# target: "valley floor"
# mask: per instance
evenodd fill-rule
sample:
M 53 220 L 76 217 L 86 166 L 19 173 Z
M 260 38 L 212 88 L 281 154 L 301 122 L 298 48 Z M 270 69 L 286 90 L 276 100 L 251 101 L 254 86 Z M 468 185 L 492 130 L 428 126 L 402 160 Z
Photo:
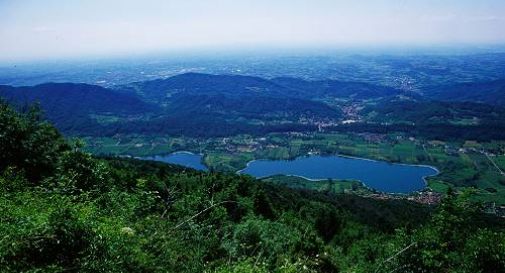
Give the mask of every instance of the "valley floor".
M 428 187 L 435 192 L 445 193 L 450 186 L 459 190 L 470 189 L 474 190 L 473 198 L 490 204 L 505 205 L 505 177 L 501 170 L 505 169 L 505 142 L 494 142 L 480 143 L 475 141 L 457 142 L 447 142 L 418 139 L 402 134 L 391 135 L 373 134 L 311 133 L 277 133 L 259 137 L 245 135 L 223 138 L 202 139 L 179 137 L 160 137 L 130 136 L 110 138 L 85 138 L 87 150 L 95 154 L 143 156 L 157 154 L 165 154 L 182 150 L 205 154 L 204 163 L 210 168 L 216 170 L 234 172 L 245 167 L 246 163 L 255 159 L 291 159 L 309 154 L 333 155 L 338 154 L 401 163 L 430 165 L 438 168 L 442 173 L 428 179 Z

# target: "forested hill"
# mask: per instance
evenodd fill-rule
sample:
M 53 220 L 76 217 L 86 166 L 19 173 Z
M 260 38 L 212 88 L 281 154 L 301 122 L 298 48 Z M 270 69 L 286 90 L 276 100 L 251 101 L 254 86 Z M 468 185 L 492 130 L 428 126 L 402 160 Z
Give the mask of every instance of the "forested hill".
M 58 112 L 64 112 L 65 114 L 76 113 L 92 113 L 101 114 L 106 113 L 129 114 L 139 114 L 152 111 L 157 107 L 143 102 L 134 96 L 121 93 L 95 85 L 72 83 L 48 83 L 40 85 L 21 87 L 0 86 L 0 96 L 19 104 L 30 105 L 37 101 L 44 106 L 45 110 L 51 114 Z
M 439 207 L 427 207 L 401 200 L 379 201 L 353 196 L 290 189 L 263 183 L 247 176 L 202 172 L 154 162 L 109 158 L 97 158 L 80 151 L 78 143 L 69 143 L 48 123 L 41 121 L 36 109 L 24 114 L 17 113 L 5 103 L 0 102 L 0 265 L 2 272 L 315 272 L 505 272 L 505 236 L 503 220 L 483 215 L 477 203 L 470 203 L 464 194 L 449 193 Z
M 35 103 L 39 103 L 44 112 L 44 117 L 48 119 L 52 122 L 61 130 L 68 133 L 73 132 L 86 131 L 86 128 L 94 128 L 98 126 L 93 117 L 108 116 L 115 118 L 138 116 L 148 116 L 159 111 L 159 106 L 146 103 L 135 96 L 118 92 L 95 85 L 68 83 L 48 83 L 39 85 L 22 87 L 0 86 L 0 97 L 8 101 L 20 109 L 26 108 Z
M 445 123 L 452 124 L 456 124 L 460 121 L 465 120 L 469 123 L 503 124 L 505 120 L 505 108 L 486 104 L 470 102 L 448 102 L 421 100 L 383 100 L 381 103 L 367 107 L 363 112 L 366 113 L 374 112 L 374 119 L 378 121 L 393 122 L 403 122 L 419 124 L 425 124 L 436 123 L 441 124 Z
M 187 73 L 165 79 L 161 79 L 150 81 L 139 82 L 117 87 L 118 90 L 125 91 L 137 94 L 149 101 L 154 101 L 158 102 L 171 99 L 169 98 L 175 94 L 196 95 L 214 95 L 219 94 L 229 96 L 251 96 L 270 97 L 291 98 L 310 99 L 327 97 L 340 98 L 349 98 L 366 99 L 397 95 L 402 93 L 401 91 L 390 87 L 380 86 L 366 83 L 350 82 L 345 82 L 332 80 L 320 81 L 307 81 L 302 79 L 290 78 L 277 78 L 270 80 L 257 77 L 248 76 L 226 75 L 217 75 L 194 73 Z
M 473 82 L 444 86 L 439 86 L 428 88 L 425 91 L 426 96 L 437 100 L 467 102 L 479 102 L 494 105 L 505 106 L 505 79 L 500 79 L 500 80 L 481 82 Z
M 400 90 L 394 88 L 361 82 L 347 82 L 332 80 L 308 81 L 295 78 L 282 77 L 272 79 L 272 82 L 290 89 L 296 90 L 305 97 L 314 98 L 321 98 L 328 97 L 337 98 L 366 99 L 372 99 L 395 96 L 396 95 L 400 95 L 404 93 Z
M 301 120 L 335 120 L 341 118 L 341 111 L 318 101 L 294 97 L 281 97 L 282 93 L 288 90 L 266 80 L 253 77 L 225 76 L 217 76 L 201 74 L 185 74 L 168 79 L 141 83 L 142 89 L 135 92 L 128 88 L 110 89 L 84 84 L 63 84 L 53 83 L 27 87 L 0 86 L 0 97 L 21 108 L 34 102 L 39 102 L 45 117 L 52 122 L 67 135 L 92 136 L 110 136 L 118 134 L 141 134 L 203 136 L 221 136 L 245 133 L 262 133 L 301 130 L 316 127 L 301 124 Z
M 52 83 L 28 87 L 0 86 L 0 96 L 21 110 L 33 102 L 39 102 L 45 117 L 67 136 L 109 137 L 123 135 L 201 137 L 205 138 L 231 136 L 241 134 L 262 135 L 274 132 L 312 132 L 322 130 L 330 131 L 375 132 L 381 131 L 407 133 L 413 136 L 443 140 L 477 140 L 488 141 L 505 139 L 504 131 L 495 128 L 505 128 L 505 111 L 501 102 L 505 97 L 502 81 L 433 87 L 420 93 L 402 91 L 389 87 L 357 82 L 344 82 L 331 80 L 311 81 L 286 77 L 270 79 L 246 76 L 187 73 L 164 79 L 140 82 L 109 88 L 86 84 Z M 345 125 L 345 121 L 355 122 L 350 126 Z M 406 124 L 416 128 L 405 128 Z
M 289 89 L 268 80 L 262 78 L 249 76 L 225 75 L 216 75 L 196 73 L 186 73 L 165 79 L 160 79 L 133 83 L 117 87 L 118 90 L 128 91 L 139 95 L 147 100 L 159 102 L 169 98 L 174 94 L 199 95 L 214 95 L 218 94 L 230 96 L 257 96 L 284 97 L 287 95 L 294 96 L 294 90 Z

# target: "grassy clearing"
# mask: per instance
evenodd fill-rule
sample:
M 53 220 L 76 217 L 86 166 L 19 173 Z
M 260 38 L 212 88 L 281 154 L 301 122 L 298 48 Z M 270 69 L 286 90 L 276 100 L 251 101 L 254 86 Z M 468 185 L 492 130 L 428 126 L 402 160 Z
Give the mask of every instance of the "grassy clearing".
M 352 191 L 353 193 L 360 192 L 366 193 L 370 192 L 367 188 L 362 185 L 359 181 L 341 180 L 337 180 L 331 179 L 319 181 L 311 181 L 300 177 L 292 176 L 284 176 L 280 175 L 262 179 L 262 180 L 273 184 L 280 185 L 292 188 L 299 189 L 307 189 L 335 194 L 340 194 Z

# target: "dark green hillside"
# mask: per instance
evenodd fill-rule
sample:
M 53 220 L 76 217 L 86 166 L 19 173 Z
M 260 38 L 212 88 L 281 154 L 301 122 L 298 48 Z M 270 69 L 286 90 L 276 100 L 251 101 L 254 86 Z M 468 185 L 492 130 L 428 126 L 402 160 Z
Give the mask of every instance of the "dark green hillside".
M 312 99 L 330 97 L 346 99 L 352 98 L 357 99 L 365 99 L 376 98 L 401 94 L 399 90 L 389 87 L 357 82 L 344 82 L 331 80 L 319 81 L 310 81 L 294 78 L 277 78 L 270 80 L 257 77 L 248 76 L 226 75 L 215 75 L 195 73 L 187 73 L 165 79 L 161 79 L 150 81 L 138 82 L 118 87 L 120 91 L 133 93 L 139 95 L 149 102 L 162 103 L 170 101 L 172 96 L 176 94 L 183 95 L 208 95 L 247 96 L 291 98 Z
M 368 106 L 362 113 L 371 116 L 373 120 L 389 122 L 406 122 L 418 124 L 441 123 L 468 125 L 487 124 L 491 123 L 498 124 L 500 123 L 505 124 L 505 109 L 495 106 L 478 103 L 468 102 L 444 102 L 425 100 L 395 100 L 385 99 L 376 104 Z
M 505 106 L 505 79 L 501 79 L 499 80 L 484 82 L 474 82 L 464 83 L 446 86 L 439 86 L 428 88 L 424 91 L 425 95 L 436 100 L 451 101 L 457 101 L 478 102 L 487 104 Z
M 402 94 L 402 91 L 389 87 L 357 82 L 344 82 L 332 80 L 316 81 L 307 81 L 300 79 L 282 77 L 284 78 L 276 78 L 271 81 L 280 85 L 294 90 L 298 90 L 305 98 L 320 98 L 329 97 L 347 99 L 365 100 L 392 96 Z
M 340 111 L 331 108 L 323 103 L 293 98 L 279 98 L 251 96 L 229 97 L 222 95 L 191 95 L 187 96 L 176 96 L 170 104 L 167 111 L 172 114 L 210 114 L 216 116 L 222 116 L 232 118 L 237 117 L 242 117 L 250 119 L 270 120 L 287 120 L 296 121 L 302 117 L 309 118 L 316 118 L 320 119 L 325 118 L 334 119 L 338 119 L 341 115 Z
M 45 116 L 64 134 L 90 137 L 125 135 L 211 137 L 244 134 L 260 135 L 272 132 L 304 132 L 317 130 L 319 124 L 325 123 L 325 129 L 343 132 L 406 132 L 428 139 L 455 140 L 501 140 L 505 138 L 503 131 L 494 129 L 505 127 L 505 112 L 501 107 L 481 103 L 454 101 L 436 101 L 412 93 L 407 96 L 397 89 L 364 83 L 332 81 L 308 81 L 291 78 L 277 78 L 270 80 L 254 77 L 188 73 L 166 79 L 134 83 L 114 90 L 86 84 L 46 84 L 29 87 L 18 87 L 0 86 L 0 96 L 21 109 L 34 102 L 39 102 Z M 339 122 L 349 118 L 364 121 L 358 124 L 338 126 Z M 499 86 L 500 80 L 488 84 L 489 88 Z M 488 86 L 483 84 L 467 84 L 471 86 Z
M 82 84 L 60 84 L 52 83 L 28 87 L 20 87 L 0 86 L 0 96 L 21 109 L 34 102 L 39 102 L 46 118 L 52 122 L 66 135 L 111 136 L 118 134 L 178 135 L 199 136 L 220 136 L 247 133 L 261 133 L 303 130 L 314 127 L 300 124 L 299 119 L 340 119 L 340 112 L 320 102 L 291 98 L 283 99 L 271 96 L 239 94 L 231 95 L 217 94 L 178 94 L 173 96 L 167 106 L 160 102 L 153 104 L 144 102 L 134 94 L 128 94 L 92 85 Z M 248 84 L 267 82 L 251 77 L 243 77 Z M 227 79 L 234 86 L 241 84 L 232 80 Z M 207 77 L 197 73 L 196 77 Z M 194 77 L 190 74 L 181 77 Z M 264 125 L 257 125 L 258 121 Z
M 427 207 L 404 201 L 380 201 L 348 195 L 334 195 L 264 184 L 249 177 L 217 173 L 204 173 L 154 162 L 109 158 L 96 158 L 80 151 L 78 143 L 67 143 L 52 126 L 40 120 L 34 110 L 29 114 L 18 114 L 3 103 L 0 103 L 0 209 L 0 267 L 2 272 L 396 272 L 505 272 L 505 237 L 503 220 L 482 215 L 478 204 L 469 203 L 465 194 L 456 195 L 450 192 L 439 207 Z
M 154 106 L 144 103 L 134 96 L 129 96 L 95 85 L 68 83 L 48 83 L 40 85 L 21 87 L 0 86 L 0 95 L 19 104 L 24 104 L 29 105 L 35 102 L 40 102 L 41 106 L 52 112 L 55 111 L 64 111 L 68 114 L 72 109 L 74 112 L 97 113 L 138 114 L 154 110 Z
M 341 112 L 323 103 L 306 99 L 280 97 L 288 89 L 260 78 L 240 76 L 218 76 L 192 73 L 161 80 L 132 84 L 131 86 L 140 86 L 143 91 L 138 93 L 131 93 L 84 84 L 46 84 L 29 87 L 18 87 L 0 86 L 0 96 L 21 108 L 34 102 L 39 102 L 45 116 L 67 135 L 90 136 L 113 136 L 119 134 L 169 135 L 179 135 L 204 137 L 215 136 L 224 136 L 247 133 L 253 134 L 276 132 L 312 130 L 317 126 L 306 122 L 326 120 L 337 120 L 341 118 Z
M 131 92 L 139 95 L 148 101 L 159 103 L 169 100 L 171 96 L 175 94 L 196 95 L 214 95 L 219 94 L 229 96 L 258 96 L 281 97 L 293 93 L 294 91 L 262 78 L 249 76 L 223 75 L 217 75 L 194 73 L 187 73 L 164 79 L 132 83 L 125 86 L 118 87 L 119 91 Z
M 20 87 L 0 86 L 0 96 L 10 102 L 22 108 L 37 102 L 44 111 L 44 115 L 60 129 L 66 132 L 75 131 L 91 126 L 96 127 L 96 121 L 90 117 L 100 115 L 125 118 L 133 116 L 146 115 L 158 111 L 158 107 L 144 102 L 134 96 L 113 91 L 96 85 L 65 83 L 49 83 L 28 87 Z
M 188 114 L 181 114 L 157 117 L 147 121 L 138 121 L 122 122 L 114 124 L 90 126 L 80 130 L 78 135 L 95 136 L 113 136 L 118 134 L 133 135 L 137 134 L 153 136 L 171 136 L 208 137 L 216 137 L 229 136 L 241 134 L 262 135 L 274 132 L 313 131 L 317 130 L 317 126 L 294 123 L 278 123 L 266 125 L 249 124 L 240 120 L 237 116 L 223 115 L 217 115 L 215 116 L 204 113 L 192 113 Z

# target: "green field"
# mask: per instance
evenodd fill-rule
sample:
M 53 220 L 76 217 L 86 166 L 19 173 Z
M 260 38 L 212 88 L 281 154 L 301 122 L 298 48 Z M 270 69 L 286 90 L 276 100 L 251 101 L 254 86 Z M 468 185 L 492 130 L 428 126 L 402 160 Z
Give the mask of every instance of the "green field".
M 331 179 L 320 181 L 313 181 L 305 179 L 300 177 L 292 176 L 273 176 L 266 178 L 262 179 L 262 181 L 297 189 L 307 189 L 322 192 L 334 194 L 340 194 L 352 192 L 355 193 L 361 193 L 366 194 L 370 193 L 370 190 L 363 186 L 361 182 L 357 181 L 345 180 L 337 180 Z

